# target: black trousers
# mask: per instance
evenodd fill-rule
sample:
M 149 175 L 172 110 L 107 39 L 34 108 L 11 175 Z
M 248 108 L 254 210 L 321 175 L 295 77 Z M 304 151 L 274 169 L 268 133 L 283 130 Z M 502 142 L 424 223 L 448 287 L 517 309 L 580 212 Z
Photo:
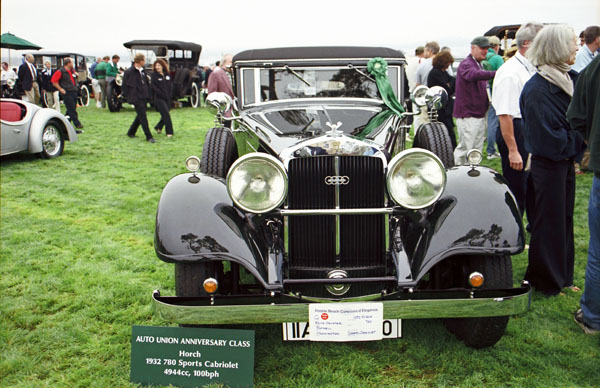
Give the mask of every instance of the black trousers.
M 531 166 L 531 172 L 535 193 L 535 208 L 529 253 L 529 264 L 524 277 L 538 290 L 551 295 L 558 294 L 562 288 L 573 284 L 574 255 L 574 242 L 573 219 L 575 192 L 575 176 L 573 163 L 569 160 L 555 161 L 533 156 Z
M 171 103 L 161 99 L 155 99 L 154 103 L 156 110 L 160 113 L 161 117 L 160 121 L 156 124 L 155 129 L 161 129 L 162 131 L 163 126 L 166 126 L 166 134 L 173 135 L 173 128 L 171 118 L 169 112 L 170 104 Z
M 78 96 L 78 92 L 76 91 L 66 91 L 66 93 L 63 97 L 66 108 L 66 114 L 76 127 L 82 124 L 79 122 L 78 115 L 76 109 Z
M 501 158 L 502 173 L 507 182 L 509 187 L 515 196 L 521 214 L 527 213 L 527 218 L 531 225 L 535 208 L 535 202 L 534 189 L 530 173 L 524 170 L 529 155 L 525 149 L 524 140 L 524 136 L 522 130 L 522 120 L 517 118 L 513 119 L 514 135 L 518 150 L 523 162 L 523 170 L 517 171 L 510 167 L 509 156 L 509 151 L 500 130 L 497 131 L 496 139 L 498 148 Z
M 149 129 L 149 127 L 146 113 L 147 109 L 146 103 L 136 103 L 134 106 L 136 112 L 136 116 L 129 129 L 127 133 L 128 135 L 133 136 L 135 135 L 139 126 L 141 125 L 144 132 L 146 136 L 146 140 L 152 138 L 152 135 Z

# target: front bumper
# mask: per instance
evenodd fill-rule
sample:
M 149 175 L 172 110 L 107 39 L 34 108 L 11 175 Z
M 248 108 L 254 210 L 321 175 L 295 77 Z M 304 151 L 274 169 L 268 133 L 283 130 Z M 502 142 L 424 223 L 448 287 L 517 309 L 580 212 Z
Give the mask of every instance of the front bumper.
M 153 294 L 153 307 L 156 314 L 165 321 L 181 324 L 244 324 L 298 322 L 308 322 L 308 302 L 307 298 L 277 294 L 271 296 L 259 295 L 203 297 L 163 297 L 157 289 Z M 388 295 L 376 296 L 368 301 L 375 302 L 382 302 L 384 307 L 384 319 L 398 319 L 482 317 L 514 315 L 528 311 L 531 301 L 531 287 L 524 281 L 521 287 L 512 289 L 478 290 L 459 290 L 400 292 Z M 321 301 L 336 303 L 329 300 Z

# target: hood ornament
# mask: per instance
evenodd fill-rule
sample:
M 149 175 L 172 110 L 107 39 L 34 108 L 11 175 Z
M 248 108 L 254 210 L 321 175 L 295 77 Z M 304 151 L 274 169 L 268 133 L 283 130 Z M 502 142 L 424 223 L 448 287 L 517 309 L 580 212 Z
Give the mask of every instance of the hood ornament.
M 338 121 L 337 124 L 333 124 L 329 121 L 325 124 L 331 128 L 331 131 L 329 131 L 326 133 L 332 136 L 339 136 L 343 134 L 343 132 L 342 131 L 338 131 L 338 128 L 342 126 L 343 125 L 342 122 Z

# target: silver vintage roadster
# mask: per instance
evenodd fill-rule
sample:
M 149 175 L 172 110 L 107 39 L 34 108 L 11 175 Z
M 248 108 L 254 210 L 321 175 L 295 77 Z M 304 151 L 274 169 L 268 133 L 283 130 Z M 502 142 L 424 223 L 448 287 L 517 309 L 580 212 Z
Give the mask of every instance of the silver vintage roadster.
M 23 151 L 39 154 L 43 158 L 53 158 L 62 155 L 66 140 L 73 142 L 78 139 L 76 132 L 65 116 L 52 109 L 42 108 L 34 104 L 14 99 L 0 99 L 1 137 L 1 156 Z

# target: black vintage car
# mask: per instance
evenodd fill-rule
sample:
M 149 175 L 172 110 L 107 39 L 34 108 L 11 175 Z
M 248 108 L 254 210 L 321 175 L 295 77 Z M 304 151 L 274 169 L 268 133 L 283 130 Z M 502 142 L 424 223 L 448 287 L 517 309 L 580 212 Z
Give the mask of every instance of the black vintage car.
M 90 78 L 88 76 L 88 72 L 85 55 L 70 52 L 41 50 L 29 53 L 34 56 L 36 69 L 40 72 L 44 69 L 44 62 L 49 61 L 53 70 L 61 68 L 64 64 L 63 62 L 65 58 L 69 58 L 73 61 L 79 87 L 78 104 L 82 106 L 88 106 L 90 99 L 93 95 Z M 48 106 L 48 105 L 45 99 L 45 95 L 41 95 L 41 102 L 44 107 Z M 27 54 L 26 52 L 23 56 Z
M 252 50 L 239 53 L 234 58 L 236 101 L 221 93 L 209 94 L 208 103 L 219 107 L 217 122 L 233 121 L 233 130 L 219 124 L 207 132 L 201 158 L 191 157 L 185 162 L 190 172 L 173 177 L 164 188 L 156 213 L 155 252 L 161 260 L 175 264 L 176 297 L 153 295 L 154 310 L 166 320 L 182 324 L 284 323 L 284 338 L 292 322 L 311 322 L 310 306 L 350 306 L 342 302 L 359 302 L 369 306 L 382 303 L 384 320 L 442 318 L 450 331 L 472 348 L 491 346 L 503 336 L 510 316 L 529 309 L 530 288 L 526 283 L 514 289 L 510 256 L 523 251 L 525 239 L 520 214 L 513 195 L 498 172 L 478 165 L 482 154 L 475 150 L 469 153 L 470 165 L 452 167 L 447 132 L 441 123 L 433 122 L 419 128 L 417 147 L 409 148 L 404 144 L 408 117 L 417 112 L 406 112 L 405 56 L 397 50 L 372 47 L 304 47 Z M 414 103 L 434 111 L 445 98 L 439 90 L 421 90 Z M 233 118 L 226 112 L 233 107 Z
M 201 77 L 198 73 L 198 63 L 202 49 L 201 45 L 189 42 L 165 40 L 135 40 L 124 43 L 125 47 L 131 50 L 131 60 L 139 52 L 143 53 L 146 58 L 146 63 L 145 67 L 148 75 L 152 70 L 152 66 L 156 59 L 164 59 L 169 65 L 170 75 L 173 81 L 173 95 L 172 97 L 174 101 L 186 99 L 191 107 L 196 108 L 200 106 Z M 121 93 L 122 76 L 121 74 L 107 85 L 107 101 L 110 112 L 115 112 L 120 110 L 124 99 Z

